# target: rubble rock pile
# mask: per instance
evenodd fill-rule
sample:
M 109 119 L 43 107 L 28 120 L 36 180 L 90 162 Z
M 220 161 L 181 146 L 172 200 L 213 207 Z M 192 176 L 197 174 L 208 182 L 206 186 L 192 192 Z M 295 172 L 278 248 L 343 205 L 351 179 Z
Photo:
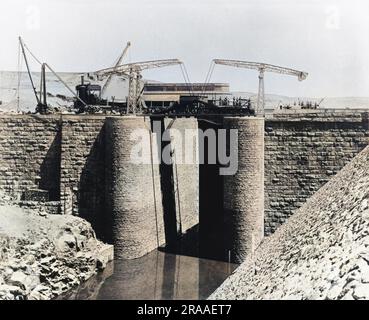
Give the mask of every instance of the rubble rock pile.
M 245 261 L 213 294 L 209 299 L 369 299 L 369 147 L 367 147 L 311 198 L 282 226 L 271 236 L 265 239 L 251 258 Z
M 78 217 L 63 215 L 41 215 L 36 211 L 22 209 L 18 207 L 6 204 L 1 199 L 0 208 L 0 300 L 27 299 L 41 300 L 54 298 L 85 281 L 93 275 L 100 269 L 104 269 L 108 261 L 113 260 L 113 253 L 112 246 L 104 244 L 97 240 L 89 223 Z

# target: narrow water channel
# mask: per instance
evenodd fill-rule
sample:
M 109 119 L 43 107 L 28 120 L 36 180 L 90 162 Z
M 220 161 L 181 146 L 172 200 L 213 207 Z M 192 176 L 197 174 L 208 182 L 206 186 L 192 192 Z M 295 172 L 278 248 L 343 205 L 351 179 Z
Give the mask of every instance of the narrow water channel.
M 154 300 L 190 299 L 199 300 L 205 299 L 236 269 L 237 265 L 223 262 L 167 253 L 156 250 L 141 258 L 132 260 L 117 260 L 113 263 L 109 264 L 105 271 L 95 276 L 81 286 L 65 295 L 62 299 L 115 300 L 129 300 L 133 299 Z

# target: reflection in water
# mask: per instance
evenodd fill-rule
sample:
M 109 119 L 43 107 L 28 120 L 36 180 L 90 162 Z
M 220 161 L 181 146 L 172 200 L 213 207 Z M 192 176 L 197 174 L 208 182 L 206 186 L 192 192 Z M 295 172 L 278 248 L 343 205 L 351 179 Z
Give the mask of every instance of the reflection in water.
M 147 300 L 151 299 L 158 300 L 163 299 L 167 300 L 176 299 L 206 299 L 233 271 L 238 265 L 211 260 L 200 259 L 191 257 L 169 254 L 155 250 L 142 258 L 131 260 L 115 260 L 113 272 L 113 263 L 102 273 L 91 279 L 76 290 L 63 297 L 65 299 L 110 299 L 115 300 L 142 299 Z

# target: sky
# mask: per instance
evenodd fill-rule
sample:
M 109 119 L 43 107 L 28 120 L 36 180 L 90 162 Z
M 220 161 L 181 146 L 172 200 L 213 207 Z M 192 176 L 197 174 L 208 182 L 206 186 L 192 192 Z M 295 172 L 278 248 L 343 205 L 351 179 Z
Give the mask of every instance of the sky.
M 178 58 L 184 62 L 191 82 L 204 82 L 212 58 L 219 58 L 261 62 L 273 64 L 309 72 L 308 78 L 300 83 L 295 77 L 269 73 L 265 74 L 265 93 L 307 97 L 340 97 L 369 96 L 369 1 L 363 0 L 190 0 L 183 1 L 167 0 L 0 0 L 0 70 L 18 70 L 18 36 L 21 35 L 27 45 L 40 60 L 47 62 L 57 71 L 70 72 L 93 71 L 112 66 L 128 41 L 133 43 L 124 62 L 172 58 Z M 232 91 L 256 92 L 258 87 L 258 71 L 221 66 L 216 66 L 210 81 L 230 83 Z M 159 81 L 184 82 L 179 66 L 144 71 L 143 77 Z M 31 68 L 38 71 L 38 65 L 31 61 Z

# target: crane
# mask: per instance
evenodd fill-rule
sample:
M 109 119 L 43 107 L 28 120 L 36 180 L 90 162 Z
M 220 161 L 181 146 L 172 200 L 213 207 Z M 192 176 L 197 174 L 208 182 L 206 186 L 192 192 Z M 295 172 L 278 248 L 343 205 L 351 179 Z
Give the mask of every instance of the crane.
M 129 42 L 127 42 L 126 46 L 123 51 L 118 60 L 113 68 L 118 68 L 118 66 L 122 64 L 123 59 L 128 51 L 128 50 L 131 45 L 131 43 Z M 113 74 L 110 74 L 106 80 L 105 83 L 102 88 L 101 95 L 104 95 L 105 92 L 110 83 L 113 76 Z
M 38 96 L 34 82 L 32 76 L 28 61 L 27 56 L 25 50 L 26 46 L 22 38 L 19 35 L 19 42 L 23 56 L 26 66 L 32 89 L 36 98 L 37 104 L 37 106 L 41 105 L 41 101 L 39 97 Z
M 254 62 L 242 61 L 238 60 L 218 59 L 214 59 L 212 63 L 240 68 L 244 68 L 251 69 L 259 71 L 259 84 L 257 102 L 256 111 L 256 115 L 264 116 L 265 105 L 264 88 L 264 72 L 272 72 L 287 75 L 297 76 L 299 81 L 305 80 L 308 74 L 306 72 L 278 66 L 270 64 Z
M 141 111 L 141 102 L 140 98 L 143 88 L 141 87 L 142 71 L 155 68 L 158 68 L 175 65 L 182 65 L 181 61 L 177 59 L 165 59 L 163 60 L 157 60 L 138 62 L 130 63 L 117 66 L 100 70 L 93 73 L 98 79 L 102 77 L 108 77 L 114 75 L 127 76 L 129 81 L 129 85 L 127 101 L 127 113 L 131 113 L 136 114 L 138 107 Z
M 46 69 L 52 72 L 57 79 L 63 84 L 82 105 L 87 106 L 87 105 L 70 87 L 50 66 L 48 63 L 42 63 L 30 50 L 21 37 L 19 37 L 19 42 L 21 49 L 26 65 L 31 85 L 35 95 L 37 103 L 36 111 L 44 115 L 47 111 L 47 106 L 48 108 L 47 102 L 46 79 Z M 41 65 L 40 91 L 38 96 L 29 65 L 27 57 L 25 50 L 27 50 L 31 56 L 37 63 Z

